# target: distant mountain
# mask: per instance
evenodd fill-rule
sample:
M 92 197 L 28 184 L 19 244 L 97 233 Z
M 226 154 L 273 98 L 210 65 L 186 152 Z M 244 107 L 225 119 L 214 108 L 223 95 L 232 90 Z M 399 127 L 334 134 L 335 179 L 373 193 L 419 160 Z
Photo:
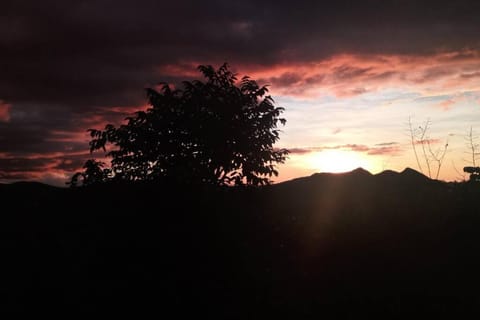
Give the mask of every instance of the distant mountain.
M 390 170 L 384 171 L 374 175 L 362 168 L 358 168 L 352 171 L 343 173 L 316 173 L 308 177 L 302 177 L 276 184 L 271 188 L 284 190 L 295 193 L 300 190 L 307 192 L 312 192 L 319 189 L 333 187 L 338 188 L 341 186 L 343 191 L 350 191 L 351 193 L 366 192 L 373 189 L 377 190 L 382 193 L 382 189 L 386 188 L 390 190 L 393 188 L 399 188 L 399 191 L 411 188 L 412 191 L 435 185 L 440 186 L 446 184 L 442 182 L 430 179 L 421 173 L 411 168 L 407 168 L 401 172 L 397 172 Z
M 63 195 L 66 189 L 57 187 L 37 182 L 16 182 L 9 184 L 0 184 L 0 199 L 2 199 L 4 204 L 12 202 L 20 206 L 28 206 L 39 201 L 40 200 L 45 203 L 53 204 L 58 197 Z M 35 201 L 31 201 L 35 199 Z
M 284 185 L 295 184 L 302 181 L 319 181 L 323 179 L 344 179 L 346 178 L 351 180 L 378 177 L 392 177 L 403 179 L 409 179 L 418 181 L 419 179 L 426 180 L 431 180 L 421 173 L 413 169 L 409 168 L 404 169 L 401 173 L 396 172 L 391 170 L 387 170 L 375 175 L 360 167 L 351 171 L 342 173 L 315 173 L 310 176 L 297 178 L 279 183 L 276 185 Z M 6 184 L 0 183 L 0 191 L 9 189 L 10 190 L 26 191 L 45 190 L 51 191 L 55 190 L 66 189 L 38 182 L 23 181 Z
M 46 184 L 38 182 L 22 181 L 18 182 L 16 182 L 8 184 L 0 184 L 0 190 L 10 189 L 23 190 L 54 190 L 61 189 L 61 188 Z

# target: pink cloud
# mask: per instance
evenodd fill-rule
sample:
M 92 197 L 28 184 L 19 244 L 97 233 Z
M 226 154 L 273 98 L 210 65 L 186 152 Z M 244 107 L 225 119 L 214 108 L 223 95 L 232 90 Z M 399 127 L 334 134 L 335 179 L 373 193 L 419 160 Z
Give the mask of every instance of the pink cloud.
M 346 98 L 356 96 L 369 92 L 370 90 L 361 87 L 353 88 L 347 88 L 345 89 L 343 85 L 342 87 L 336 90 L 334 90 L 335 95 L 340 98 Z
M 371 148 L 365 145 L 351 144 L 347 144 L 338 146 L 337 145 L 338 149 L 346 149 L 351 151 L 360 152 L 368 152 Z
M 315 151 L 314 148 L 300 148 L 296 147 L 298 148 L 292 148 L 288 149 L 288 150 L 290 154 L 297 154 L 301 155 L 313 152 Z
M 372 149 L 368 151 L 368 155 L 399 155 L 401 152 L 402 151 L 399 145 L 394 145 L 390 146 L 385 146 L 372 148 Z
M 59 142 L 68 143 L 75 142 L 88 141 L 91 139 L 90 138 L 87 131 L 83 129 L 80 131 L 66 131 L 54 130 L 50 132 L 50 137 L 45 139 L 45 141 Z
M 454 93 L 460 91 L 480 91 L 480 51 L 472 50 L 463 50 L 455 52 L 445 52 L 422 56 L 408 55 L 336 55 L 320 61 L 301 63 L 291 63 L 267 67 L 255 66 L 244 66 L 240 69 L 262 84 L 271 84 L 272 93 L 303 98 L 313 98 L 324 95 L 334 95 L 340 98 L 347 98 L 390 87 L 396 88 L 400 87 L 431 95 L 437 94 Z
M 443 101 L 438 105 L 444 110 L 450 110 L 451 108 L 456 102 L 454 99 L 448 99 Z
M 9 122 L 10 120 L 10 114 L 11 104 L 9 104 L 2 100 L 0 100 L 0 122 Z
M 91 157 L 87 150 L 84 152 L 58 152 L 47 154 L 35 154 L 19 155 L 4 153 L 0 159 L 0 180 L 8 181 L 15 180 L 30 180 L 45 181 L 45 177 L 52 177 L 54 176 L 58 178 L 58 185 L 63 185 L 67 181 L 67 177 L 75 172 L 80 170 L 85 160 Z
M 363 55 L 345 54 L 339 54 L 315 61 L 293 63 L 289 61 L 272 65 L 246 64 L 235 64 L 235 71 L 239 76 L 248 75 L 257 80 L 260 85 L 270 85 L 271 95 L 282 95 L 309 99 L 327 95 L 333 95 L 339 98 L 347 98 L 387 88 L 406 88 L 421 93 L 426 93 L 430 95 L 451 93 L 459 91 L 480 91 L 480 50 L 464 49 L 466 50 L 433 53 L 429 55 L 401 55 L 367 54 Z M 200 64 L 194 61 L 183 61 L 178 64 L 163 66 L 156 71 L 163 77 L 173 77 L 179 79 L 200 78 L 196 67 Z M 217 67 L 222 62 L 210 62 Z
M 467 73 L 463 73 L 459 76 L 467 79 L 476 78 L 480 77 L 480 72 L 478 71 L 476 72 Z
M 415 144 L 420 144 L 418 145 L 425 144 L 437 144 L 443 141 L 440 141 L 442 140 L 435 138 L 437 139 L 425 139 L 420 141 L 416 141 Z

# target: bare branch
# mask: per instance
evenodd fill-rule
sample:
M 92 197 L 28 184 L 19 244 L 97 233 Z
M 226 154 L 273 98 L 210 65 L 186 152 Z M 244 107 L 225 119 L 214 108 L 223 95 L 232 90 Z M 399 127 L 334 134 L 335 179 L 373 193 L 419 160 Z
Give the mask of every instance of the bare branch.
M 423 170 L 419 160 L 416 148 L 416 145 L 415 132 L 412 126 L 411 117 L 409 117 L 408 120 L 409 129 L 410 133 L 410 137 L 412 146 L 417 163 L 418 166 L 421 173 L 422 172 L 423 174 Z
M 473 135 L 473 128 L 471 125 L 470 130 L 467 136 L 467 139 L 470 151 L 472 157 L 471 162 L 474 168 L 475 166 L 476 168 L 476 156 L 479 155 L 479 152 L 477 152 L 478 145 L 476 142 L 477 137 Z
M 454 161 L 452 159 L 452 165 L 455 171 L 463 182 L 464 180 L 465 182 L 466 178 L 465 172 L 460 172 L 455 165 Z
M 420 138 L 419 142 L 421 143 L 425 162 L 427 167 L 429 177 L 432 178 L 431 171 L 430 162 L 426 151 L 425 144 L 428 143 L 428 138 L 427 134 L 428 128 L 430 124 L 430 120 L 428 118 L 425 122 L 423 128 L 421 125 L 419 128 L 420 134 Z
M 437 162 L 437 169 L 435 179 L 438 180 L 439 175 L 442 164 L 448 148 L 449 143 L 448 142 L 448 138 L 444 146 L 443 150 L 438 149 L 435 153 L 432 151 L 430 142 L 431 141 L 427 140 L 428 146 L 428 148 L 433 160 L 436 162 Z

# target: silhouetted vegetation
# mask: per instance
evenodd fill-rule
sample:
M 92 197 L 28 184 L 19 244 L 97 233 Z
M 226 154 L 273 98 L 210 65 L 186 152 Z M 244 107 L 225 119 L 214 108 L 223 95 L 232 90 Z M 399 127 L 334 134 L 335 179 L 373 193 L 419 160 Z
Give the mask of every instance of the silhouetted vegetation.
M 480 182 L 480 167 L 476 167 L 466 166 L 468 167 L 464 167 L 463 170 L 464 172 L 469 174 L 469 181 L 474 182 Z
M 92 159 L 88 159 L 83 166 L 85 172 L 78 172 L 73 175 L 71 179 L 67 184 L 72 187 L 76 187 L 80 185 L 84 186 L 88 186 L 101 183 L 107 182 L 111 177 L 111 169 L 105 167 L 104 169 L 105 163 Z
M 476 157 L 480 154 L 478 151 L 479 147 L 478 140 L 478 136 L 475 135 L 473 131 L 473 127 L 471 127 L 468 134 L 466 138 L 469 151 L 471 158 L 471 162 L 472 166 L 468 166 L 464 167 L 463 171 L 466 173 L 470 174 L 469 181 L 474 182 L 480 182 L 480 167 L 477 166 Z
M 414 154 L 419 170 L 430 178 L 438 179 L 449 144 L 447 139 L 443 147 L 435 150 L 432 149 L 432 140 L 429 136 L 428 132 L 431 124 L 431 122 L 428 118 L 421 126 L 415 126 L 412 124 L 411 117 L 409 117 L 408 124 L 410 140 Z M 425 172 L 421 163 L 422 162 L 417 151 L 417 145 L 421 146 L 422 155 L 426 169 Z M 435 167 L 432 163 L 436 163 L 436 171 Z
M 362 169 L 342 174 L 318 174 L 260 188 L 236 188 L 241 184 L 260 185 L 269 184 L 269 178 L 277 173 L 274 165 L 285 160 L 288 151 L 272 148 L 279 137 L 278 123 L 286 122 L 280 116 L 283 109 L 274 106 L 265 88 L 245 76 L 236 86 L 236 78 L 225 65 L 216 70 L 209 66 L 198 67 L 207 80 L 186 82 L 180 91 L 164 85 L 160 91 L 147 89 L 151 108 L 136 113 L 118 128 L 108 124 L 103 131 L 91 129 L 90 151 L 103 149 L 111 159 L 111 168 L 94 159 L 86 161 L 83 172 L 73 175 L 70 185 L 88 188 L 59 189 L 37 184 L 0 185 L 6 208 L 16 208 L 0 216 L 0 243 L 4 260 L 0 291 L 4 296 L 1 310 L 80 311 L 92 314 L 107 312 L 110 316 L 128 311 L 163 317 L 185 318 L 202 317 L 224 319 L 279 319 L 360 318 L 378 316 L 385 319 L 447 316 L 461 318 L 478 310 L 478 288 L 480 284 L 480 216 L 478 212 L 479 187 L 471 183 L 449 183 L 433 180 L 410 168 L 401 172 L 385 171 L 375 176 Z M 437 179 L 448 146 L 437 152 L 432 151 L 427 133 L 429 122 L 414 130 L 410 122 L 411 143 L 420 167 L 416 146 L 420 144 L 429 176 L 434 174 L 432 163 L 437 163 Z M 478 176 L 477 167 L 466 167 L 473 180 Z M 230 188 L 217 188 L 218 185 L 234 185 Z
M 148 181 L 132 183 L 102 183 L 83 188 L 59 189 L 37 184 L 0 185 L 3 204 L 6 208 L 0 217 L 0 241 L 2 260 L 0 312 L 31 312 L 66 315 L 72 313 L 124 315 L 128 312 L 163 318 L 194 318 L 200 315 L 213 319 L 352 319 L 363 318 L 402 319 L 448 317 L 465 319 L 478 312 L 478 289 L 480 285 L 480 216 L 478 210 L 479 188 L 469 183 L 446 183 L 430 179 L 410 168 L 401 173 L 389 171 L 376 175 L 360 170 L 344 174 L 319 174 L 261 188 L 216 188 L 209 185 L 179 185 Z
M 274 149 L 273 145 L 279 138 L 278 123 L 284 124 L 286 120 L 279 117 L 284 108 L 275 106 L 266 86 L 260 86 L 253 80 L 246 76 L 237 83 L 236 75 L 225 64 L 216 70 L 211 66 L 198 66 L 206 81 L 197 80 L 183 82 L 183 89 L 172 89 L 168 84 L 164 84 L 160 91 L 147 88 L 147 94 L 151 107 L 145 111 L 137 111 L 134 116 L 127 118 L 127 123 L 118 127 L 107 125 L 104 130 L 90 129 L 91 136 L 90 151 L 105 149 L 109 143 L 114 148 L 106 154 L 111 158 L 111 172 L 104 176 L 102 170 L 97 170 L 101 177 L 85 172 L 83 181 L 89 183 L 89 176 L 98 181 L 102 181 L 111 174 L 112 179 L 127 181 L 143 181 L 165 179 L 184 183 L 202 183 L 222 185 L 242 184 L 261 185 L 270 183 L 270 178 L 278 174 L 275 165 L 284 162 L 288 151 L 284 149 Z M 78 185 L 72 180 L 71 186 Z

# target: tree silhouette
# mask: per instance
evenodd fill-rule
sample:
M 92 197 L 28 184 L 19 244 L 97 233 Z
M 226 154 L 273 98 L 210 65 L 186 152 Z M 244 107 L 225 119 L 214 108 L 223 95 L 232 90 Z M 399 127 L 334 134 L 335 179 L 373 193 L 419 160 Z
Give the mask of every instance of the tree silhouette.
M 275 164 L 284 162 L 288 153 L 286 149 L 277 149 L 272 146 L 279 138 L 278 122 L 285 124 L 286 120 L 279 117 L 284 109 L 280 107 L 275 107 L 272 97 L 267 95 L 268 89 L 246 76 L 237 83 L 236 75 L 230 71 L 226 63 L 216 70 L 211 66 L 199 66 L 198 69 L 207 80 L 183 81 L 183 89 L 173 89 L 167 84 L 163 84 L 162 90 L 147 89 L 147 96 L 151 107 L 144 111 L 138 111 L 131 117 L 126 118 L 127 123 L 118 127 L 109 124 L 102 130 L 91 129 L 90 152 L 100 149 L 106 150 L 107 143 L 114 147 L 106 155 L 112 158 L 111 167 L 113 178 L 127 181 L 169 179 L 184 183 L 205 183 L 221 185 L 263 185 L 271 182 L 271 177 L 278 175 Z
M 111 175 L 111 170 L 105 167 L 104 169 L 105 163 L 92 159 L 88 159 L 83 166 L 85 172 L 78 172 L 73 175 L 71 181 L 66 183 L 72 187 L 77 187 L 81 179 L 81 184 L 85 186 L 101 183 L 108 181 Z
M 414 127 L 411 120 L 411 117 L 408 118 L 408 124 L 410 140 L 417 164 L 421 173 L 426 175 L 430 178 L 438 179 L 449 145 L 448 138 L 442 148 L 440 148 L 434 151 L 431 145 L 432 140 L 429 136 L 428 132 L 430 128 L 431 122 L 428 118 L 424 123 L 424 124 L 417 127 Z M 416 145 L 420 145 L 427 170 L 425 173 L 422 167 L 416 147 Z M 431 163 L 436 163 L 437 165 L 435 175 L 433 175 L 434 166 Z

